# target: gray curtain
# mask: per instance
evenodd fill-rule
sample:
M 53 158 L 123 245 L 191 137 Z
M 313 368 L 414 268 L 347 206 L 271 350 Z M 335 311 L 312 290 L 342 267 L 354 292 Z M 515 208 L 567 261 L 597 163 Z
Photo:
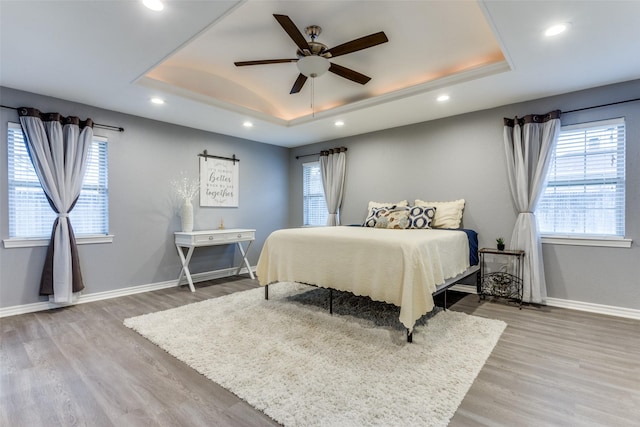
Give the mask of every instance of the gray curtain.
M 328 211 L 327 226 L 333 226 L 340 225 L 339 212 L 342 202 L 345 176 L 346 166 L 346 146 L 332 149 L 321 151 L 320 156 L 320 166 L 324 192 Z
M 513 201 L 518 214 L 512 235 L 509 248 L 525 250 L 523 278 L 523 298 L 524 302 L 543 303 L 547 297 L 541 241 L 534 212 L 544 189 L 547 172 L 560 130 L 560 110 L 543 115 L 528 115 L 521 119 L 504 119 L 504 141 L 506 154 L 508 178 Z
M 87 158 L 93 137 L 93 123 L 90 118 L 82 123 L 78 117 L 63 117 L 57 113 L 42 114 L 35 108 L 19 108 L 18 110 L 28 152 L 41 185 L 51 207 L 58 215 L 53 224 L 52 233 L 42 274 L 40 288 L 40 295 L 48 295 L 52 302 L 64 304 L 72 303 L 84 286 L 80 269 L 78 254 L 74 233 L 68 215 L 73 208 L 79 196 L 87 164 Z

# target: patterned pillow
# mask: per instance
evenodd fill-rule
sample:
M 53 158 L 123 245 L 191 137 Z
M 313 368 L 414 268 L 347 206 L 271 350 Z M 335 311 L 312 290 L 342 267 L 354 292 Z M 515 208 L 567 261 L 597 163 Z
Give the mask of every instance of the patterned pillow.
M 368 215 L 363 224 L 364 227 L 375 227 L 376 224 L 381 211 L 387 210 L 387 208 L 383 207 L 379 208 L 370 208 L 369 211 Z
M 380 211 L 374 228 L 400 229 L 404 229 L 408 228 L 409 224 L 409 213 L 407 208 L 399 208 L 394 210 L 382 209 Z
M 395 206 L 391 208 L 387 207 L 375 208 L 371 208 L 369 215 L 365 220 L 363 226 L 367 227 L 401 229 L 407 228 L 409 224 L 409 213 L 407 208 L 396 208 Z
M 433 220 L 436 214 L 436 207 L 418 206 L 414 206 L 409 208 L 409 216 L 408 220 L 410 229 L 430 229 Z

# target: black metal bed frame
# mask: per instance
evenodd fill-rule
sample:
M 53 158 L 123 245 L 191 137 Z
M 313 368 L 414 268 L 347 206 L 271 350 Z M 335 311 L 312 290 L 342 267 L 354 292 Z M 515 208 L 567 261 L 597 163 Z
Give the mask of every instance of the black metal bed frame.
M 447 281 L 438 289 L 432 293 L 434 297 L 444 292 L 444 301 L 443 308 L 445 312 L 447 309 L 447 293 L 448 289 L 455 285 L 460 283 L 460 281 L 476 273 L 476 289 L 479 295 L 481 291 L 481 272 L 479 266 L 472 266 L 471 271 L 466 274 L 466 272 Z M 333 293 L 334 289 L 313 284 L 307 283 L 300 283 L 302 284 L 330 290 L 329 291 L 329 313 L 333 315 Z M 408 343 L 413 343 L 413 332 L 406 328 L 407 338 Z M 268 290 L 269 286 L 268 284 L 264 286 L 265 290 L 265 300 L 269 300 L 269 294 Z

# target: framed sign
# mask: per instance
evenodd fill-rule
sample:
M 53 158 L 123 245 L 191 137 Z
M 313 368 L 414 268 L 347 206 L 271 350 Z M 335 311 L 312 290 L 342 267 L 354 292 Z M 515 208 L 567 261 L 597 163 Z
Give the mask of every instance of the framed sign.
M 238 207 L 239 181 L 239 162 L 205 157 L 200 157 L 200 206 L 205 207 Z

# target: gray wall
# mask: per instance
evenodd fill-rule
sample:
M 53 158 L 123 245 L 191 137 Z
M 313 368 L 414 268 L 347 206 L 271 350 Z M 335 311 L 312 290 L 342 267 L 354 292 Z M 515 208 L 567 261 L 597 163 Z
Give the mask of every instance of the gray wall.
M 348 146 L 346 185 L 342 213 L 342 224 L 361 223 L 365 217 L 368 200 L 395 201 L 403 199 L 446 200 L 465 198 L 464 226 L 479 231 L 480 246 L 495 247 L 495 238 L 502 236 L 509 242 L 516 216 L 508 189 L 502 134 L 502 118 L 547 112 L 556 109 L 565 111 L 640 97 L 640 80 L 501 107 L 493 109 L 291 149 L 289 166 L 290 206 L 290 226 L 300 226 L 302 222 L 302 163 L 316 159 L 308 156 L 296 161 L 295 156 L 317 152 L 321 149 L 339 146 Z M 640 101 L 562 115 L 564 125 L 620 117 L 626 120 L 627 152 L 626 237 L 634 239 L 631 249 L 570 246 L 543 244 L 543 251 L 549 297 L 629 308 L 640 309 L 640 281 L 637 266 L 640 258 Z
M 180 263 L 173 241 L 173 232 L 181 230 L 177 207 L 169 182 L 183 170 L 197 178 L 199 166 L 197 154 L 206 149 L 211 154 L 226 156 L 234 154 L 241 159 L 239 208 L 200 208 L 194 199 L 195 229 L 217 228 L 222 217 L 226 228 L 256 228 L 256 240 L 249 252 L 249 260 L 255 265 L 265 238 L 274 230 L 288 225 L 288 149 L 150 120 L 6 88 L 0 88 L 0 98 L 3 105 L 36 107 L 42 111 L 56 111 L 66 115 L 76 115 L 82 118 L 91 117 L 95 122 L 120 126 L 126 129 L 124 133 L 95 129 L 95 134 L 108 137 L 109 162 L 110 233 L 115 235 L 113 243 L 78 246 L 87 294 L 161 282 L 176 279 L 180 270 Z M 0 246 L 0 308 L 47 300 L 38 296 L 39 278 L 46 251 L 44 247 L 9 249 Z M 0 112 L 0 185 L 0 239 L 8 238 L 7 199 L 7 122 L 19 122 L 15 111 L 3 108 Z M 191 265 L 192 273 L 202 272 L 231 267 L 238 264 L 240 259 L 232 246 L 196 249 Z

